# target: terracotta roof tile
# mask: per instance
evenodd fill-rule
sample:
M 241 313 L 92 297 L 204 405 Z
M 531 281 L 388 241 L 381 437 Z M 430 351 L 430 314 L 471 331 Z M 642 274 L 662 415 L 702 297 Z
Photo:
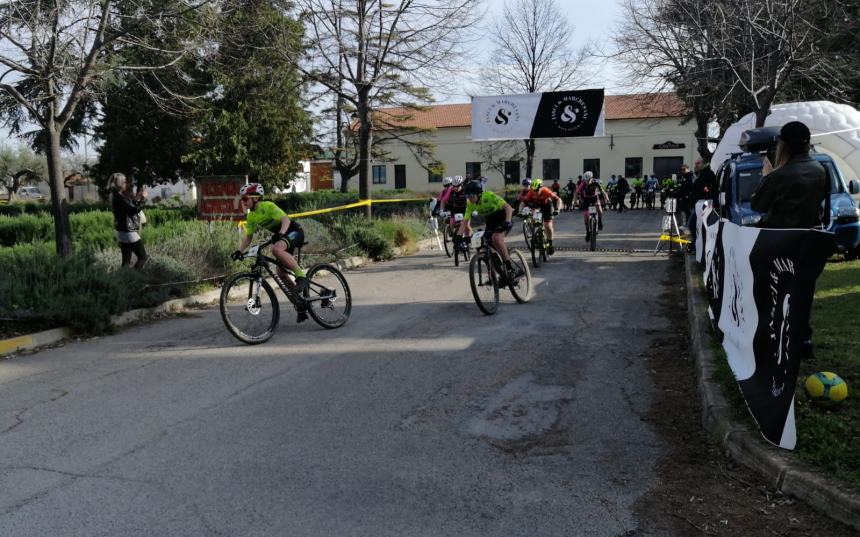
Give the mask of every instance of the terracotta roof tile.
M 471 103 L 463 104 L 442 104 L 429 107 L 425 110 L 409 110 L 402 108 L 388 108 L 377 110 L 375 118 L 378 127 L 398 125 L 421 128 L 471 127 Z M 605 99 L 605 111 L 607 120 L 680 117 L 685 115 L 685 104 L 672 93 L 663 93 L 655 96 L 648 94 L 618 95 L 608 95 Z

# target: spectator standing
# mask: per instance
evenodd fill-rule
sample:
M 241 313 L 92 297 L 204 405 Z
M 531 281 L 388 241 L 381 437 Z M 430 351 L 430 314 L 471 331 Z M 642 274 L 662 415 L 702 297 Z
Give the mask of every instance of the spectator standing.
M 687 221 L 687 227 L 690 233 L 691 239 L 691 244 L 695 242 L 697 230 L 697 217 L 695 209 L 696 203 L 701 200 L 705 200 L 714 201 L 715 193 L 717 189 L 716 184 L 716 176 L 710 167 L 710 163 L 704 163 L 701 157 L 694 162 L 694 169 L 696 173 L 696 177 L 691 190 L 691 202 L 692 206 L 689 217 Z
M 149 259 L 139 232 L 141 227 L 141 212 L 146 200 L 147 190 L 140 189 L 136 195 L 132 194 L 133 186 L 123 173 L 113 173 L 109 179 L 109 188 L 111 192 L 111 202 L 114 219 L 115 233 L 121 249 L 123 267 L 130 267 L 132 254 L 137 258 L 133 268 L 141 269 Z
M 765 214 L 760 223 L 761 228 L 810 229 L 820 224 L 829 225 L 829 187 L 823 166 L 809 155 L 811 134 L 807 126 L 801 122 L 793 121 L 781 127 L 776 152 L 776 163 L 772 164 L 769 158 L 765 157 L 762 170 L 763 176 L 757 189 L 751 198 L 751 208 Z M 807 360 L 814 359 L 812 344 L 812 331 L 807 318 L 792 318 L 803 333 L 802 357 Z M 802 296 L 792 295 L 792 307 L 802 312 L 811 312 L 814 288 Z
M 683 213 L 683 222 L 688 222 L 691 210 L 691 202 L 692 189 L 695 177 L 688 164 L 683 164 L 680 171 L 679 184 L 677 188 L 677 202 L 678 204 L 677 211 Z
M 623 175 L 619 175 L 617 180 L 618 198 L 618 212 L 621 213 L 627 208 L 625 204 L 625 199 L 627 194 L 630 190 L 630 186 L 627 180 Z
M 558 179 L 554 179 L 552 184 L 550 188 L 551 188 L 552 192 L 559 196 L 561 188 Z

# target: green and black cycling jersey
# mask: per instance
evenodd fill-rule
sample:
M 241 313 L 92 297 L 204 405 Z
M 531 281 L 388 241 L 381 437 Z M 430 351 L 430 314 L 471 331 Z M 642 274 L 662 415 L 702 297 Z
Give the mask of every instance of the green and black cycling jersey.
M 244 228 L 245 236 L 250 237 L 259 229 L 265 229 L 273 233 L 278 232 L 281 227 L 281 221 L 283 217 L 287 216 L 285 212 L 273 202 L 269 201 L 260 201 L 256 205 L 247 215 Z M 291 219 L 289 228 L 283 235 L 287 235 L 292 232 L 301 230 L 301 226 L 296 221 Z

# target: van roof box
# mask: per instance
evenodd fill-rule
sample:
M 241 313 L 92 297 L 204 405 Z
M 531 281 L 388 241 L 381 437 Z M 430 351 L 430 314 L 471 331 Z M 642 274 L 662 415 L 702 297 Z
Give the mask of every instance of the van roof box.
M 770 127 L 763 127 L 746 130 L 741 135 L 738 145 L 744 152 L 751 153 L 755 153 L 762 152 L 775 147 L 778 137 L 781 128 L 775 125 Z

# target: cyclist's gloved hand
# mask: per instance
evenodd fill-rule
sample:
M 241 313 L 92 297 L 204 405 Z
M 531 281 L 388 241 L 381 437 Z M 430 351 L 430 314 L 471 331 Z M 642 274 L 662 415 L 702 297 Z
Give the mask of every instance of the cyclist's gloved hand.
M 511 221 L 506 221 L 505 223 L 500 226 L 500 230 L 506 233 L 512 230 L 513 225 Z
M 272 243 L 274 243 L 284 238 L 284 235 L 279 231 L 273 233 L 272 238 Z
M 237 261 L 241 261 L 244 257 L 244 253 L 240 250 L 236 250 L 230 256 L 232 260 Z
M 559 214 L 559 213 L 558 209 L 554 209 L 552 212 L 553 217 L 554 216 L 558 216 Z

